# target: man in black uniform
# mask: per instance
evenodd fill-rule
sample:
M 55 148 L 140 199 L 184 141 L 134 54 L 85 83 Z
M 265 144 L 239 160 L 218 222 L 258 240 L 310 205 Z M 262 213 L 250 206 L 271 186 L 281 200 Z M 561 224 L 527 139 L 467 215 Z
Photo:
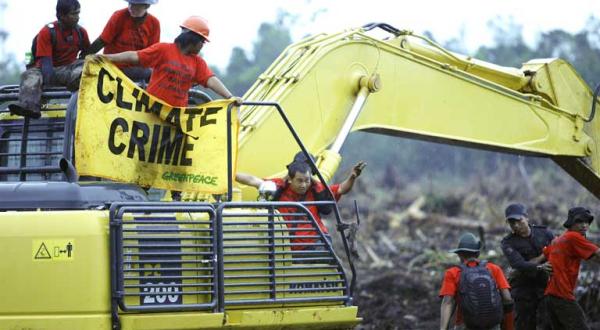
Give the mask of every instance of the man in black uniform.
M 530 225 L 526 207 L 521 204 L 511 204 L 506 208 L 505 213 L 506 220 L 511 229 L 512 233 L 506 236 L 501 243 L 502 250 L 513 270 L 508 277 L 512 289 L 511 294 L 515 302 L 515 310 L 516 314 L 515 325 L 516 330 L 536 330 L 536 317 L 540 318 L 542 328 L 549 329 L 545 309 L 542 303 L 548 279 L 548 275 L 552 270 L 552 266 L 544 259 L 543 248 L 549 244 L 555 236 L 544 226 Z

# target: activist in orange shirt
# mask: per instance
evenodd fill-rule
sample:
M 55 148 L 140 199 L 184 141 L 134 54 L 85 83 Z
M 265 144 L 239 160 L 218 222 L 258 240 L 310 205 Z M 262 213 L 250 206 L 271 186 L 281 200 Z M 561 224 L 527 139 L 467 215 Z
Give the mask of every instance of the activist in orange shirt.
M 458 328 L 475 329 L 498 329 L 502 324 L 502 329 L 513 330 L 513 302 L 509 292 L 510 286 L 501 268 L 493 263 L 478 259 L 482 245 L 480 241 L 471 233 L 466 233 L 460 236 L 458 248 L 449 251 L 457 254 L 460 259 L 460 265 L 446 269 L 439 294 L 442 299 L 440 314 L 440 329 Z M 484 306 L 486 308 L 476 308 Z
M 205 19 L 198 16 L 191 16 L 183 22 L 181 34 L 175 39 L 174 43 L 158 43 L 139 51 L 130 51 L 114 54 L 99 55 L 117 64 L 140 65 L 154 69 L 146 92 L 160 99 L 169 105 L 177 107 L 186 107 L 188 103 L 188 90 L 196 83 L 212 90 L 219 95 L 226 99 L 235 97 L 214 74 L 203 59 L 198 55 L 203 47 L 204 43 L 209 41 L 209 28 Z M 240 104 L 242 99 L 236 98 L 236 104 Z

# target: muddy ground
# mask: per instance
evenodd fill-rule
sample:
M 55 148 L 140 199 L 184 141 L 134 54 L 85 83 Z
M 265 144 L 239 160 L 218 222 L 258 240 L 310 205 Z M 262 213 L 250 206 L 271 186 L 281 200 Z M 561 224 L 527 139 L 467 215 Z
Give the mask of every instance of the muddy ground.
M 508 227 L 504 221 L 503 210 L 509 201 L 524 200 L 530 207 L 530 216 L 533 223 L 546 225 L 559 235 L 563 231 L 562 222 L 568 209 L 574 202 L 572 198 L 541 195 L 533 197 L 521 196 L 501 180 L 495 184 L 496 190 L 488 190 L 489 182 L 466 184 L 464 188 L 437 194 L 423 193 L 421 189 L 404 185 L 402 190 L 392 186 L 387 189 L 366 189 L 366 185 L 360 183 L 351 196 L 339 204 L 344 219 L 355 218 L 353 199 L 359 200 L 361 223 L 356 235 L 355 246 L 358 254 L 355 262 L 358 276 L 355 292 L 355 303 L 359 308 L 359 314 L 364 320 L 357 329 L 439 329 L 439 312 L 440 300 L 437 296 L 443 276 L 444 270 L 458 262 L 458 257 L 446 251 L 457 246 L 458 237 L 463 233 L 469 231 L 483 238 L 485 247 L 482 257 L 500 265 L 507 272 L 509 268 L 500 249 L 500 241 L 508 232 Z M 593 329 L 600 329 L 600 266 L 584 264 L 577 294 Z M 596 243 L 600 242 L 600 233 L 596 224 L 591 228 L 590 239 Z M 341 252 L 344 248 L 337 239 L 335 248 Z M 593 202 L 586 196 L 576 203 Z M 591 207 L 599 215 L 596 201 Z

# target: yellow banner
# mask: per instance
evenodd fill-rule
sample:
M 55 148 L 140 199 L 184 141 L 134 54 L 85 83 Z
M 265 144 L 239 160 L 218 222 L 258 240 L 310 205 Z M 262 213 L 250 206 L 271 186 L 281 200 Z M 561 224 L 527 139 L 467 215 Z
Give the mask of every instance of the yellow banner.
M 133 183 L 145 187 L 216 194 L 225 193 L 227 189 L 227 110 L 232 101 L 220 100 L 188 108 L 172 107 L 147 93 L 130 80 L 113 64 L 104 61 L 96 62 L 86 61 L 81 81 L 78 103 L 75 143 L 75 165 L 79 174 L 105 178 L 120 182 Z M 237 111 L 233 107 L 231 114 L 232 172 L 235 178 L 237 155 L 238 122 Z

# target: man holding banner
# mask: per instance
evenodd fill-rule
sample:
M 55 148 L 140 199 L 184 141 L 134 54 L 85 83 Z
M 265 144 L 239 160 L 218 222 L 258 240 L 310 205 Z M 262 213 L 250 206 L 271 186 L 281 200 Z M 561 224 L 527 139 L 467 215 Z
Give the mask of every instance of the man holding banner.
M 144 67 L 152 68 L 153 72 L 148 86 L 147 92 L 172 106 L 183 107 L 188 106 L 188 91 L 194 82 L 212 90 L 219 95 L 226 99 L 234 98 L 232 94 L 214 74 L 203 59 L 198 55 L 206 41 L 208 42 L 209 30 L 207 22 L 204 18 L 197 16 L 191 16 L 181 24 L 182 33 L 175 39 L 174 43 L 158 43 L 139 51 L 127 51 L 122 53 L 98 55 L 118 64 L 140 65 Z M 236 98 L 236 104 L 241 103 L 241 99 Z
M 148 97 L 134 87 L 130 94 L 136 99 L 134 116 L 158 114 L 168 124 L 149 124 L 150 118 L 146 117 L 143 122 L 132 118 L 113 117 L 108 134 L 108 149 L 104 161 L 114 158 L 112 168 L 129 169 L 129 174 L 115 173 L 101 166 L 95 168 L 86 156 L 92 154 L 101 155 L 96 149 L 76 155 L 78 172 L 124 182 L 136 183 L 146 187 L 153 187 L 172 190 L 174 199 L 178 199 L 180 190 L 215 194 L 225 192 L 227 185 L 227 139 L 231 140 L 233 153 L 237 152 L 237 110 L 231 116 L 231 131 L 234 136 L 225 136 L 227 104 L 241 105 L 241 98 L 235 97 L 214 74 L 203 59 L 198 55 L 209 36 L 208 24 L 204 18 L 192 15 L 181 24 L 182 31 L 173 43 L 157 43 L 140 51 L 127 51 L 115 54 L 93 55 L 91 63 L 102 66 L 103 59 L 119 64 L 138 65 L 153 69 L 147 90 Z M 80 104 L 99 98 L 102 103 L 117 105 L 116 109 L 133 110 L 133 104 L 121 99 L 125 82 L 115 74 L 110 72 L 111 68 L 103 67 L 97 71 L 97 88 L 90 87 L 90 92 L 80 96 Z M 199 84 L 210 89 L 228 101 L 215 101 L 196 109 L 188 108 L 188 92 L 193 84 Z M 84 148 L 85 144 L 96 145 L 101 132 L 92 138 L 88 128 L 94 127 L 93 122 L 80 120 L 81 110 L 95 108 L 85 105 L 78 107 L 77 141 Z M 117 82 L 116 93 L 105 90 L 112 80 Z M 83 76 L 95 76 L 90 65 Z M 132 160 L 137 159 L 138 163 L 124 162 L 123 154 Z M 164 104 L 166 109 L 156 102 L 150 107 L 153 98 Z M 169 123 L 180 127 L 175 131 L 169 128 Z M 98 96 L 94 96 L 94 90 L 98 90 Z M 146 111 L 136 112 L 145 107 Z M 92 86 L 95 80 L 91 78 Z M 114 108 L 107 113 L 113 113 Z M 91 138 L 85 143 L 85 138 Z
M 228 148 L 232 155 L 231 159 L 236 160 L 238 123 L 237 111 L 232 111 L 229 120 L 227 115 L 231 106 L 240 104 L 241 98 L 233 98 L 232 94 L 212 72 L 198 54 L 208 39 L 209 30 L 205 20 L 197 16 L 191 16 L 181 26 L 183 30 L 173 43 L 158 43 L 139 51 L 128 51 L 115 54 L 93 55 L 84 69 L 78 102 L 76 134 L 76 168 L 80 174 L 94 176 L 168 190 L 220 194 L 227 191 L 228 173 Z M 147 91 L 141 89 L 125 77 L 110 61 L 154 68 Z M 188 107 L 188 91 L 195 82 L 207 87 L 228 100 L 219 100 L 193 107 Z M 234 174 L 236 164 L 231 165 Z

